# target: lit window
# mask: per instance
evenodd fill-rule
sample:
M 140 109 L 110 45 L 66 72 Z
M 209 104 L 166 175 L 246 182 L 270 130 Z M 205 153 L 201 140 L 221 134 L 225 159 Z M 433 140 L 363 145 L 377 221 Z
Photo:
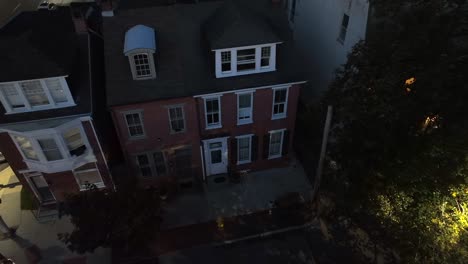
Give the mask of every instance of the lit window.
M 53 79 L 47 79 L 46 78 L 45 83 L 48 88 L 53 99 L 55 103 L 61 103 L 68 102 L 68 98 L 66 93 L 60 82 L 60 79 L 56 78 Z
M 270 65 L 271 47 L 267 46 L 269 47 L 262 47 L 261 52 L 261 67 L 269 67 Z
M 140 113 L 132 113 L 130 114 L 126 114 L 125 116 L 129 133 L 130 137 L 135 137 L 144 136 L 144 133 L 143 126 L 141 118 Z
M 104 184 L 98 169 L 87 169 L 89 170 L 75 171 L 74 172 L 75 177 L 79 184 L 81 190 L 85 190 L 88 186 L 89 185 L 94 185 L 99 188 L 104 187 Z
M 284 89 L 278 89 L 274 90 L 273 109 L 273 118 L 282 118 L 286 117 L 287 99 L 287 95 L 288 89 L 286 88 L 282 88 Z
M 270 133 L 269 152 L 269 158 L 275 158 L 281 156 L 282 147 L 283 133 L 285 131 L 275 131 L 277 132 L 272 132 Z
M 29 81 L 27 82 L 20 82 L 20 86 L 21 86 L 27 100 L 32 107 L 37 106 L 47 105 L 50 104 L 47 96 L 42 86 L 41 85 L 40 81 Z
M 210 99 L 205 99 L 206 121 L 207 128 L 211 128 L 220 127 L 221 125 L 220 113 L 220 109 L 219 98 L 208 98 Z
M 224 51 L 222 52 L 221 53 L 221 64 L 222 72 L 227 72 L 231 71 L 231 51 Z
M 349 22 L 349 17 L 346 13 L 345 15 L 344 13 L 341 26 L 339 35 L 338 40 L 340 43 L 344 43 L 346 37 L 347 29 Z
M 172 132 L 181 132 L 185 130 L 185 126 L 184 117 L 183 107 L 179 106 L 180 107 L 172 107 L 168 109 L 169 111 L 170 127 Z
M 150 77 L 152 75 L 151 70 L 148 54 L 137 54 L 133 56 L 135 67 L 136 78 L 146 77 Z
M 238 50 L 237 53 L 237 71 L 242 71 L 255 70 L 256 66 L 255 53 L 255 49 L 245 49 L 243 50 Z
M 59 160 L 63 159 L 62 153 L 61 153 L 59 148 L 56 142 L 53 138 L 50 138 L 46 139 L 37 139 L 38 143 L 41 148 L 44 155 L 47 161 L 52 161 Z
M 38 161 L 39 159 L 37 153 L 34 149 L 31 142 L 28 138 L 20 136 L 14 136 L 14 137 L 20 148 L 22 152 L 27 159 L 34 160 Z
M 252 121 L 252 93 L 247 93 L 245 94 L 238 94 L 238 124 L 244 124 L 251 123 Z
M 86 149 L 86 146 L 83 141 L 80 129 L 79 127 L 75 127 L 66 131 L 63 133 L 63 137 L 67 146 L 69 152 L 71 156 L 78 156 L 83 155 Z
M 15 109 L 16 108 L 21 108 L 25 107 L 25 104 L 23 99 L 13 83 L 9 83 L 11 84 L 0 84 L 0 90 L 7 101 L 11 108 Z
M 244 137 L 238 137 L 237 139 L 238 153 L 238 164 L 240 164 L 247 163 L 251 161 L 251 136 L 246 136 Z

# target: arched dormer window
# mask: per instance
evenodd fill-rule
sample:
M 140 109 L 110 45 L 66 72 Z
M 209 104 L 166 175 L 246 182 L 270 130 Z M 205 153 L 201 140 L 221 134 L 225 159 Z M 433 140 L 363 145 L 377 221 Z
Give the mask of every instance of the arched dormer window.
M 154 62 L 154 54 L 156 50 L 155 32 L 152 28 L 142 25 L 136 25 L 128 30 L 125 35 L 124 54 L 128 57 L 132 75 L 134 80 L 139 80 L 152 79 L 156 78 L 156 72 Z

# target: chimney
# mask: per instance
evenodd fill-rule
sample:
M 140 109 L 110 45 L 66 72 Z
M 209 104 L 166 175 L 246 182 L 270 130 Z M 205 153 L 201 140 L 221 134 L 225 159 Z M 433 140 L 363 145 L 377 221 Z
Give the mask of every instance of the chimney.
M 101 3 L 102 15 L 104 17 L 113 17 L 114 15 L 113 5 L 112 0 L 101 0 L 100 3 Z

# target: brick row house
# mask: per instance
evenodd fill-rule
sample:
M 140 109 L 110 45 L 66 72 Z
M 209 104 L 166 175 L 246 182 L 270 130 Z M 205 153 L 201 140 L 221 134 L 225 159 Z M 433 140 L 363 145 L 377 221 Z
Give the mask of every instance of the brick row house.
M 74 10 L 64 7 L 49 11 L 23 12 L 0 30 L 0 45 L 2 52 L 0 56 L 0 148 L 23 187 L 29 189 L 39 203 L 44 207 L 52 207 L 62 201 L 67 193 L 75 193 L 86 189 L 87 184 L 93 184 L 100 188 L 114 188 L 104 152 L 106 148 L 99 136 L 104 131 L 99 128 L 107 124 L 98 110 L 106 111 L 97 100 L 104 97 L 104 88 L 102 82 L 102 55 L 99 60 L 99 52 L 102 52 L 102 40 L 88 32 L 82 9 L 93 11 L 83 6 Z
M 121 6 L 103 20 L 103 30 L 105 49 L 107 100 L 125 158 L 132 175 L 138 178 L 143 185 L 151 185 L 163 181 L 176 182 L 178 187 L 190 183 L 211 183 L 225 180 L 243 171 L 253 171 L 288 165 L 290 159 L 300 87 L 306 81 L 301 69 L 300 58 L 295 51 L 287 18 L 282 7 L 270 1 L 196 1 L 199 3 L 158 6 Z

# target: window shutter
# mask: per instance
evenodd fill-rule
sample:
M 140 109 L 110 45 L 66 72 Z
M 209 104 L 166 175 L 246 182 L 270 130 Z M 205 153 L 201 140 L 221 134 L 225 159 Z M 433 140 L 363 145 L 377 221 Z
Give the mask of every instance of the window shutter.
M 283 133 L 283 139 L 282 152 L 282 156 L 286 156 L 288 154 L 289 148 L 289 136 L 290 138 L 289 133 L 290 135 L 289 130 L 285 130 Z
M 251 139 L 251 160 L 252 162 L 257 160 L 258 148 L 258 136 L 254 135 L 253 135 Z
M 235 138 L 231 138 L 230 141 L 230 145 L 231 151 L 230 149 L 231 158 L 230 156 L 231 164 L 236 165 L 237 163 L 237 139 Z
M 268 159 L 269 155 L 269 148 L 270 134 L 265 134 L 263 137 L 263 157 L 264 159 Z

